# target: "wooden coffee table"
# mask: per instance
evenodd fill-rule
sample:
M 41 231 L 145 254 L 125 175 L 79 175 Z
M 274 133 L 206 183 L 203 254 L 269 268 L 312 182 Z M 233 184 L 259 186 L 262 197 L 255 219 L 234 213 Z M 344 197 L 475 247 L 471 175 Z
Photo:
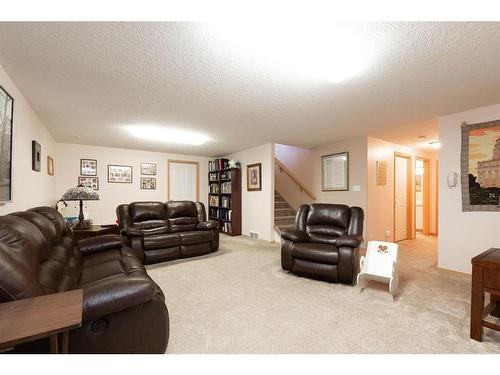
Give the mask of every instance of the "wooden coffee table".
M 500 325 L 485 320 L 488 315 L 499 317 L 500 313 L 500 249 L 496 248 L 492 248 L 471 259 L 472 267 L 472 280 L 471 303 L 471 314 L 470 337 L 475 340 L 482 342 L 483 326 L 500 332 Z M 485 292 L 490 294 L 490 303 L 484 308 L 485 296 Z
M 69 341 L 69 330 L 81 327 L 82 319 L 83 289 L 79 289 L 71 291 L 40 296 L 0 304 L 0 351 L 4 351 L 12 348 L 19 344 L 33 341 L 50 336 L 50 345 L 51 353 L 59 353 L 58 334 L 62 334 L 62 348 L 61 353 L 68 353 Z

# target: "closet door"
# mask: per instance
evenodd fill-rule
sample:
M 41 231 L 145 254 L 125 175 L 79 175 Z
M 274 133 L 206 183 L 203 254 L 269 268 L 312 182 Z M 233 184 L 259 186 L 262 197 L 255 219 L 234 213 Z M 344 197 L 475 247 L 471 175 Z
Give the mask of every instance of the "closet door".
M 167 191 L 167 200 L 180 200 L 199 201 L 199 162 L 190 161 L 168 160 L 167 165 L 168 172 Z

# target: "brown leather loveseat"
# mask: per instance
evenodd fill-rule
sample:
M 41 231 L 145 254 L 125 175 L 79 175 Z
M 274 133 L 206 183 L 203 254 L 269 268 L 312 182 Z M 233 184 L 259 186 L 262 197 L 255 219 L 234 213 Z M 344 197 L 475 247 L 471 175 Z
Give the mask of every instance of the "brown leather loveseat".
M 118 235 L 108 235 L 75 241 L 71 230 L 57 210 L 50 207 L 38 207 L 0 217 L 0 303 L 76 289 L 83 289 L 83 323 L 81 328 L 71 331 L 69 337 L 69 352 L 74 353 L 165 353 L 169 336 L 169 318 L 162 291 L 148 275 L 135 251 L 126 246 L 122 237 Z M 16 351 L 33 352 L 48 351 L 48 340 L 41 340 L 27 347 L 17 347 Z
M 170 201 L 166 203 L 160 202 L 135 202 L 118 206 L 116 211 L 122 235 L 126 237 L 130 246 L 141 254 L 141 258 L 145 264 L 157 263 L 175 259 L 204 255 L 218 250 L 219 238 L 218 223 L 213 221 L 207 221 L 205 208 L 202 202 L 182 201 Z
M 352 207 L 336 204 L 319 204 L 301 205 L 295 217 L 295 230 L 285 231 L 282 235 L 282 250 L 281 257 L 283 269 L 300 275 L 332 282 L 337 282 L 347 284 L 353 284 L 357 275 L 358 265 L 358 248 L 363 241 L 362 237 L 364 214 L 360 207 Z

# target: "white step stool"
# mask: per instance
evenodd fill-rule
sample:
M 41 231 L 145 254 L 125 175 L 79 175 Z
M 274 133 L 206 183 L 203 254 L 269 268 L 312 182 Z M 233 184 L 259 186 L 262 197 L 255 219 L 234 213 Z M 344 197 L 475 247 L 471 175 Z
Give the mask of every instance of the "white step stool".
M 399 281 L 397 271 L 397 259 L 398 245 L 394 243 L 375 241 L 369 241 L 367 248 L 366 257 L 362 256 L 360 260 L 360 272 L 357 277 L 357 283 L 361 290 L 362 291 L 367 285 L 370 280 L 376 281 L 389 284 L 389 292 L 394 297 L 397 293 Z

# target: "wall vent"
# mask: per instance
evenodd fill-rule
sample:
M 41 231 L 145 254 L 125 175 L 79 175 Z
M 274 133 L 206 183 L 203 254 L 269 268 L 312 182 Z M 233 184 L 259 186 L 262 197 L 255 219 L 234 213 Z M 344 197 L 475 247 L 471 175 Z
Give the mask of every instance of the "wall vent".
M 250 232 L 250 238 L 256 240 L 258 239 L 258 233 L 256 232 Z

